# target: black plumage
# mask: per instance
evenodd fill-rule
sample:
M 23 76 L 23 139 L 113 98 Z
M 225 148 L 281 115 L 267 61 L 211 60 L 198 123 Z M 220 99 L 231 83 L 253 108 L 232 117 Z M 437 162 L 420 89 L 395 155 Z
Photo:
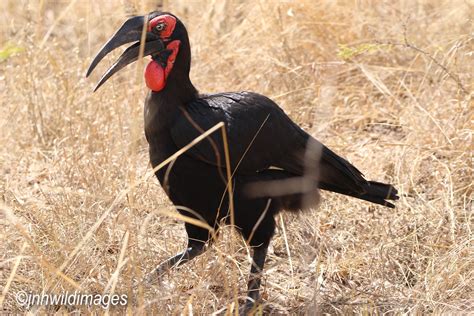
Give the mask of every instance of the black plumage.
M 389 207 L 395 206 L 386 200 L 398 200 L 397 191 L 392 185 L 366 180 L 358 169 L 313 138 L 290 119 L 279 106 L 267 97 L 251 92 L 239 92 L 199 95 L 189 77 L 191 54 L 187 32 L 182 22 L 170 13 L 153 12 L 139 23 L 138 18 L 125 24 L 106 45 L 93 62 L 89 73 L 107 52 L 129 41 L 132 26 L 137 33 L 145 22 L 151 24 L 161 23 L 161 15 L 167 23 L 176 21 L 171 36 L 164 38 L 161 34 L 168 25 L 160 26 L 161 30 L 148 29 L 145 46 L 146 55 L 155 47 L 162 48 L 149 54 L 161 65 L 170 65 L 171 69 L 162 90 L 149 92 L 145 104 L 145 133 L 149 146 L 151 164 L 154 168 L 207 130 L 220 122 L 224 122 L 228 137 L 230 159 L 234 192 L 233 196 L 235 225 L 254 250 L 246 307 L 247 311 L 259 297 L 260 274 L 263 269 L 267 248 L 275 230 L 275 214 L 282 210 L 296 211 L 314 205 L 319 199 L 318 188 L 354 197 Z M 230 223 L 224 146 L 221 133 L 215 133 L 187 151 L 168 166 L 157 171 L 156 175 L 171 200 L 182 214 L 202 221 L 216 229 L 221 222 Z M 203 252 L 211 236 L 207 229 L 186 222 L 185 226 L 188 237 L 188 248 L 160 265 L 152 276 L 158 276 L 166 269 L 189 260 Z M 99 85 L 119 69 L 136 59 L 126 56 L 110 69 Z M 174 61 L 168 61 L 172 53 L 168 48 L 171 42 L 179 39 L 179 50 Z

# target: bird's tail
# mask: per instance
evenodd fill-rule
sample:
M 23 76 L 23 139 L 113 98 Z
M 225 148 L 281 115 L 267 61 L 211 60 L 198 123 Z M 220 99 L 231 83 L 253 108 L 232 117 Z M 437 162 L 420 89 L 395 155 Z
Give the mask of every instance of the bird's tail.
M 321 189 L 330 191 L 354 197 L 371 202 L 389 207 L 394 209 L 395 205 L 386 200 L 398 200 L 398 191 L 392 185 L 378 182 L 365 180 L 361 172 L 346 160 L 325 147 L 323 147 L 320 164 L 320 171 L 318 187 Z

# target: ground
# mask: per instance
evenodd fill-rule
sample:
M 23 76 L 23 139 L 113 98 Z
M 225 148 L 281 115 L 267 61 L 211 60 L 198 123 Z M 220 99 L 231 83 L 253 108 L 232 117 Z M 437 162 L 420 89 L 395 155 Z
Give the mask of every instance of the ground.
M 270 96 L 305 130 L 356 165 L 369 179 L 393 183 L 402 195 L 394 210 L 326 192 L 319 207 L 297 215 L 283 213 L 277 218 L 278 228 L 268 259 L 263 284 L 263 304 L 258 312 L 288 314 L 474 313 L 473 292 L 474 283 L 473 220 L 473 123 L 472 86 L 473 54 L 472 1 L 288 1 L 174 1 L 158 3 L 181 18 L 189 30 L 193 56 L 191 78 L 201 92 L 250 90 Z M 20 306 L 15 299 L 19 292 L 38 293 L 128 294 L 127 309 L 133 314 L 147 309 L 159 313 L 205 314 L 229 310 L 244 297 L 249 260 L 246 244 L 226 228 L 215 246 L 195 261 L 167 274 L 161 283 L 147 288 L 135 282 L 167 257 L 183 249 L 186 240 L 183 225 L 150 170 L 142 120 L 143 102 L 147 90 L 143 78 L 144 61 L 128 66 L 93 95 L 92 90 L 100 75 L 115 59 L 119 51 L 105 61 L 89 80 L 84 74 L 95 53 L 128 16 L 156 9 L 156 1 L 1 1 L 0 66 L 1 126 L 0 143 L 1 307 L 4 312 L 33 311 L 102 311 L 101 307 L 73 306 Z M 115 306 L 109 312 L 121 312 L 125 307 Z

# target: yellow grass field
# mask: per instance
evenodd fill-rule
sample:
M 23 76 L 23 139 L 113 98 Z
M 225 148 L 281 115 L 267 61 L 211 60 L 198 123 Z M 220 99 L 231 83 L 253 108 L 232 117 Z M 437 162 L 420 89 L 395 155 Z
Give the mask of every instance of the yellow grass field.
M 159 284 L 148 287 L 137 282 L 163 260 L 183 249 L 186 243 L 185 227 L 151 171 L 143 128 L 143 104 L 147 89 L 142 75 L 146 60 L 130 65 L 106 83 L 96 94 L 91 91 L 102 74 L 121 52 L 120 48 L 103 62 L 88 80 L 84 74 L 94 55 L 129 15 L 146 13 L 160 7 L 177 15 L 185 24 L 190 35 L 193 56 L 191 78 L 201 92 L 251 90 L 271 97 L 304 129 L 358 167 L 369 179 L 393 183 L 402 194 L 394 210 L 324 191 L 320 207 L 300 214 L 281 213 L 277 219 L 278 227 L 267 260 L 262 287 L 263 302 L 256 313 L 271 314 L 465 314 L 474 313 L 473 107 L 472 96 L 474 65 L 474 2 L 470 0 L 328 1 L 272 1 L 180 0 L 174 1 L 4 0 L 0 1 L 0 195 L 1 255 L 0 268 L 1 312 L 74 313 L 107 312 L 100 306 L 21 306 L 16 300 L 18 293 L 44 293 L 127 294 L 128 305 L 109 307 L 109 313 L 197 314 L 230 313 L 245 296 L 249 262 L 248 249 L 241 238 L 226 228 L 216 244 L 194 261 L 168 273 Z

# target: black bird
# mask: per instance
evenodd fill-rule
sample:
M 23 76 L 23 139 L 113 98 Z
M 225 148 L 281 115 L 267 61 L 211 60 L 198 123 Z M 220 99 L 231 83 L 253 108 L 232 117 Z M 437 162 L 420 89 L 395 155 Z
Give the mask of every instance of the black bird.
M 309 207 L 319 199 L 318 188 L 354 197 L 393 208 L 393 204 L 386 200 L 398 200 L 397 191 L 392 185 L 366 180 L 358 169 L 313 138 L 290 119 L 278 105 L 265 96 L 250 92 L 237 92 L 200 95 L 190 80 L 191 51 L 187 31 L 183 23 L 173 14 L 165 12 L 153 12 L 144 16 L 136 16 L 128 19 L 99 52 L 90 65 L 87 76 L 106 55 L 116 48 L 127 43 L 134 42 L 119 58 L 101 78 L 94 91 L 116 72 L 140 57 L 140 42 L 143 37 L 143 56 L 152 56 L 145 72 L 146 83 L 150 90 L 145 102 L 144 119 L 151 163 L 154 168 L 207 130 L 220 122 L 224 123 L 228 139 L 233 192 L 233 222 L 253 250 L 253 262 L 250 273 L 245 310 L 251 309 L 259 298 L 260 277 L 263 269 L 268 246 L 275 229 L 274 217 L 280 210 L 295 211 Z M 156 175 L 170 199 L 181 214 L 204 222 L 212 228 L 217 229 L 220 223 L 231 223 L 230 202 L 227 186 L 224 139 L 221 133 L 214 133 L 179 157 L 167 167 L 157 171 Z M 186 222 L 185 226 L 188 236 L 188 244 L 185 250 L 162 263 L 152 274 L 157 278 L 167 269 L 190 260 L 203 252 L 206 244 L 211 241 L 211 230 Z

